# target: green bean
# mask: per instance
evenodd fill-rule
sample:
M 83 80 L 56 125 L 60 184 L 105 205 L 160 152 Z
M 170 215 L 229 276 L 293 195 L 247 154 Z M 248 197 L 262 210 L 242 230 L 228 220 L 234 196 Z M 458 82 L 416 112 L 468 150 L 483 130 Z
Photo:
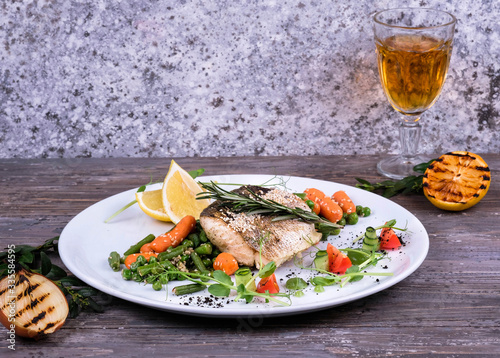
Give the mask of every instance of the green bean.
M 143 278 L 137 273 L 133 273 L 132 277 L 132 281 L 133 280 L 137 282 L 142 282 L 143 280 Z
M 137 270 L 138 274 L 144 277 L 150 274 L 160 274 L 159 269 L 163 267 L 157 263 L 153 263 L 155 264 L 151 264 L 140 266 Z
M 177 271 L 177 268 L 168 260 L 164 260 L 166 261 L 162 261 L 159 263 L 165 270 L 170 271 Z M 176 280 L 178 275 L 174 273 L 168 273 L 168 276 L 169 280 Z
M 177 256 L 182 255 L 188 248 L 193 246 L 193 242 L 191 240 L 185 239 L 180 245 L 170 251 L 166 251 L 161 253 L 157 256 L 158 261 L 170 260 Z
M 207 242 L 208 240 L 207 235 L 206 237 L 206 232 L 202 230 L 201 229 L 199 236 L 201 242 Z
M 140 252 L 140 249 L 144 244 L 152 242 L 155 238 L 155 235 L 151 234 L 150 234 L 136 244 L 131 246 L 126 252 L 125 250 L 124 256 L 127 256 L 131 254 L 138 253 Z
M 183 285 L 173 288 L 172 292 L 176 295 L 183 295 L 197 292 L 201 291 L 205 289 L 205 286 L 201 284 L 189 284 L 187 285 Z
M 116 251 L 112 251 L 114 252 L 111 252 L 108 258 L 108 262 L 110 267 L 116 272 L 120 270 L 120 256 Z
M 211 243 L 203 243 L 205 244 L 201 244 L 199 247 L 195 248 L 195 252 L 200 255 L 209 255 L 212 253 L 213 247 Z
M 153 264 L 157 262 L 158 262 L 157 257 L 153 256 L 151 256 L 148 261 L 149 264 Z
M 193 247 L 198 247 L 200 245 L 201 241 L 197 233 L 192 233 L 188 235 L 187 239 L 191 240 L 193 243 Z
M 209 276 L 209 272 L 203 263 L 201 259 L 197 253 L 196 252 L 192 252 L 191 254 L 191 258 L 197 270 L 198 269 L 199 270 L 201 274 Z M 202 278 L 202 281 L 207 280 Z
M 168 274 L 164 273 L 159 276 L 158 281 L 163 285 L 168 283 L 169 282 L 169 278 Z

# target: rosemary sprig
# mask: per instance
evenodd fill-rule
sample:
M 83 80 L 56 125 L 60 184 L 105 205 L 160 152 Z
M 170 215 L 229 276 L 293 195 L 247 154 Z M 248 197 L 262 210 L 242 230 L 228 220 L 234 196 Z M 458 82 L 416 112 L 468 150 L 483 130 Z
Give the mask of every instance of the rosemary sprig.
M 371 183 L 365 179 L 355 178 L 358 182 L 355 187 L 369 191 L 375 191 L 382 190 L 382 195 L 387 198 L 400 194 L 421 193 L 423 185 L 423 175 L 411 175 L 399 180 L 387 180 L 376 183 Z M 428 162 L 419 164 L 412 169 L 416 172 L 423 173 L 435 159 Z
M 274 215 L 273 221 L 277 221 L 289 219 L 299 219 L 307 223 L 320 224 L 333 228 L 342 228 L 343 226 L 334 223 L 322 218 L 313 212 L 304 210 L 300 208 L 290 208 L 275 201 L 262 198 L 247 187 L 249 195 L 245 195 L 226 190 L 212 181 L 209 183 L 199 183 L 205 191 L 197 194 L 197 199 L 211 199 L 220 201 L 221 205 L 229 208 L 237 212 L 244 212 L 249 215 L 257 214 L 266 215 Z

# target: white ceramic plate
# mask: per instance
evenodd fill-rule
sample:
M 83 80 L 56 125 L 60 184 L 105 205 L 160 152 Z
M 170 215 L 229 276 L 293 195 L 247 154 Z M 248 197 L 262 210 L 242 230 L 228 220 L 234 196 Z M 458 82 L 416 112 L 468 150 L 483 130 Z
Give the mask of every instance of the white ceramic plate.
M 283 177 L 287 188 L 295 192 L 300 192 L 310 187 L 317 188 L 330 195 L 337 190 L 344 190 L 356 204 L 370 207 L 373 214 L 359 220 L 358 224 L 346 227 L 339 236 L 332 236 L 327 240 L 339 248 L 348 247 L 354 238 L 363 232 L 369 226 L 378 226 L 391 219 L 397 219 L 397 227 L 408 227 L 407 231 L 401 235 L 406 245 L 399 251 L 390 252 L 387 258 L 368 270 L 374 272 L 391 272 L 394 276 L 368 276 L 360 281 L 348 284 L 342 288 L 335 286 L 325 287 L 325 293 L 316 293 L 310 284 L 304 291 L 305 295 L 301 297 L 292 297 L 292 304 L 286 307 L 257 300 L 249 304 L 242 302 L 235 302 L 230 298 L 211 298 L 207 292 L 177 297 L 170 292 L 175 285 L 190 283 L 186 281 L 168 283 L 168 290 L 154 291 L 151 286 L 123 280 L 120 273 L 112 271 L 108 264 L 107 259 L 110 252 L 115 251 L 122 253 L 134 244 L 149 234 L 158 235 L 168 230 L 172 224 L 159 222 L 147 216 L 135 205 L 125 211 L 109 223 L 104 223 L 105 219 L 134 198 L 135 189 L 112 196 L 93 205 L 83 211 L 70 221 L 61 234 L 59 241 L 59 253 L 66 267 L 75 275 L 88 284 L 112 296 L 157 309 L 193 315 L 235 317 L 266 316 L 276 316 L 289 315 L 327 308 L 347 303 L 381 291 L 403 280 L 419 267 L 427 255 L 429 244 L 429 239 L 425 228 L 417 218 L 404 208 L 378 195 L 356 188 L 332 182 L 298 177 Z M 198 178 L 202 181 L 214 180 L 220 183 L 262 184 L 271 180 L 278 183 L 280 178 L 264 175 L 224 175 Z M 307 281 L 311 276 L 311 272 L 297 268 L 291 261 L 275 270 L 280 284 L 280 292 L 286 292 L 285 283 L 290 275 L 300 276 Z M 305 264 L 311 259 L 307 252 L 303 254 Z M 317 247 L 326 248 L 326 242 L 321 242 Z

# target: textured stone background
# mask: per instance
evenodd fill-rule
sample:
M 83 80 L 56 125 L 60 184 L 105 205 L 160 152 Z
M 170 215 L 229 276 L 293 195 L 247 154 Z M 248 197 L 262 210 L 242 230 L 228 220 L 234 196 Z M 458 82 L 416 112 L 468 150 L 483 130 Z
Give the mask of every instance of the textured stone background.
M 328 0 L 246 1 L 66 0 L 28 1 L 4 0 L 0 6 L 0 158 L 134 156 L 139 157 L 263 155 L 366 154 L 379 152 L 394 153 L 398 151 L 397 132 L 398 117 L 385 98 L 378 80 L 370 15 L 381 9 L 405 5 L 440 8 L 454 13 L 458 19 L 454 51 L 446 84 L 439 100 L 423 117 L 424 135 L 420 151 L 428 153 L 461 149 L 479 152 L 499 152 L 500 101 L 500 4 L 499 0 L 397 1 L 336 1 Z

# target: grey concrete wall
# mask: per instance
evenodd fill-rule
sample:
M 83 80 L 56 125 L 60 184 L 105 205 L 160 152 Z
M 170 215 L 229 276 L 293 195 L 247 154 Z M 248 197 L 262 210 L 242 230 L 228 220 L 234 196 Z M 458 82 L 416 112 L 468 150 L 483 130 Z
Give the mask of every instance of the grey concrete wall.
M 444 89 L 436 104 L 421 117 L 424 128 L 421 151 L 426 153 L 465 150 L 481 153 L 499 151 L 500 24 L 500 0 L 398 1 L 305 1 L 202 1 L 76 0 L 18 1 L 4 0 L 0 7 L 0 157 L 36 158 L 43 157 L 141 157 L 290 155 L 394 153 L 398 151 L 397 128 L 399 117 L 385 99 L 378 77 L 370 16 L 378 10 L 399 6 L 434 7 L 452 12 L 458 19 L 453 56 Z

